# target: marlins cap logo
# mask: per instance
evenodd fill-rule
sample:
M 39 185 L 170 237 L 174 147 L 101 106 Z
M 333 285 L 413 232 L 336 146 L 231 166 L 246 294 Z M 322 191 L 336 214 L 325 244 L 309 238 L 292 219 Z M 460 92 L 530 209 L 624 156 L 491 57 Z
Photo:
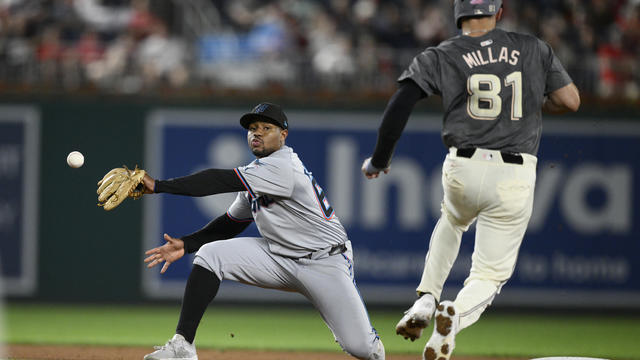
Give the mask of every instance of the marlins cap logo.
M 268 106 L 268 104 L 260 104 L 254 108 L 253 113 L 261 113 L 265 111 Z
M 470 3 L 470 4 L 475 5 L 483 4 L 484 2 L 484 0 L 471 0 Z

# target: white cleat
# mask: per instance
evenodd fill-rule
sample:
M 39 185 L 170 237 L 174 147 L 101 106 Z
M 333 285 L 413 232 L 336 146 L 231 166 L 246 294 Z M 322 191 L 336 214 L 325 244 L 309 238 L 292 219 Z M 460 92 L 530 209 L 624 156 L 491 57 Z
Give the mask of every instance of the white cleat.
M 185 339 L 182 335 L 176 334 L 163 346 L 154 346 L 155 352 L 145 355 L 144 360 L 198 360 L 197 356 L 195 346 L 187 341 Z
M 435 313 L 435 323 L 433 333 L 425 347 L 423 356 L 423 360 L 449 360 L 455 346 L 455 338 L 459 324 L 459 315 L 455 309 L 453 302 L 449 301 L 443 301 L 438 306 Z
M 410 339 L 413 341 L 421 336 L 423 331 L 429 324 L 435 310 L 435 298 L 430 294 L 425 294 L 416 300 L 412 307 L 406 311 L 404 315 L 396 326 L 396 333 L 402 336 L 406 339 Z

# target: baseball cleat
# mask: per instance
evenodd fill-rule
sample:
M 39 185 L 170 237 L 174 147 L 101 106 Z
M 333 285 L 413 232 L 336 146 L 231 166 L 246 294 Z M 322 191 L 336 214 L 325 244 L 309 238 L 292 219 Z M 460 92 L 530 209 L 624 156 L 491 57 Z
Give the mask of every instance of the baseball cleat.
M 154 346 L 155 352 L 145 355 L 144 360 L 198 360 L 196 352 L 195 346 L 184 339 L 183 335 L 177 334 L 163 346 Z
M 435 313 L 435 323 L 433 333 L 425 347 L 423 356 L 423 360 L 446 360 L 450 359 L 451 354 L 455 346 L 455 338 L 459 323 L 459 316 L 456 311 L 453 302 L 449 301 L 442 301 L 437 307 Z
M 421 336 L 423 331 L 429 324 L 435 309 L 435 298 L 430 294 L 425 294 L 417 299 L 412 307 L 406 311 L 404 315 L 396 326 L 396 333 L 402 336 L 406 339 L 410 339 L 413 341 Z

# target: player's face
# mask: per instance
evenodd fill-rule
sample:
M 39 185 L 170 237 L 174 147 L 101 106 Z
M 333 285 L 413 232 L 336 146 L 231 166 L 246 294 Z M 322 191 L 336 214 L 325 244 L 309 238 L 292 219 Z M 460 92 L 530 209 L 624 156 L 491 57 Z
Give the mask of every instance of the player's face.
M 267 156 L 281 148 L 284 144 L 286 137 L 288 134 L 288 130 L 284 130 L 278 126 L 272 123 L 256 121 L 249 125 L 247 134 L 248 144 L 253 154 L 259 158 Z

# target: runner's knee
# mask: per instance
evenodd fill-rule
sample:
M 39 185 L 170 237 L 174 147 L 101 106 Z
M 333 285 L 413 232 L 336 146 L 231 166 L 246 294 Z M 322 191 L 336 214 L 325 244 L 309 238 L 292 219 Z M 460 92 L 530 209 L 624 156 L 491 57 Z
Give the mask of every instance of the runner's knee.
M 476 280 L 480 281 L 493 282 L 496 286 L 509 280 L 513 274 L 514 267 L 512 262 L 507 261 L 499 262 L 485 262 L 478 260 L 472 263 L 469 276 L 465 283 L 471 281 Z

